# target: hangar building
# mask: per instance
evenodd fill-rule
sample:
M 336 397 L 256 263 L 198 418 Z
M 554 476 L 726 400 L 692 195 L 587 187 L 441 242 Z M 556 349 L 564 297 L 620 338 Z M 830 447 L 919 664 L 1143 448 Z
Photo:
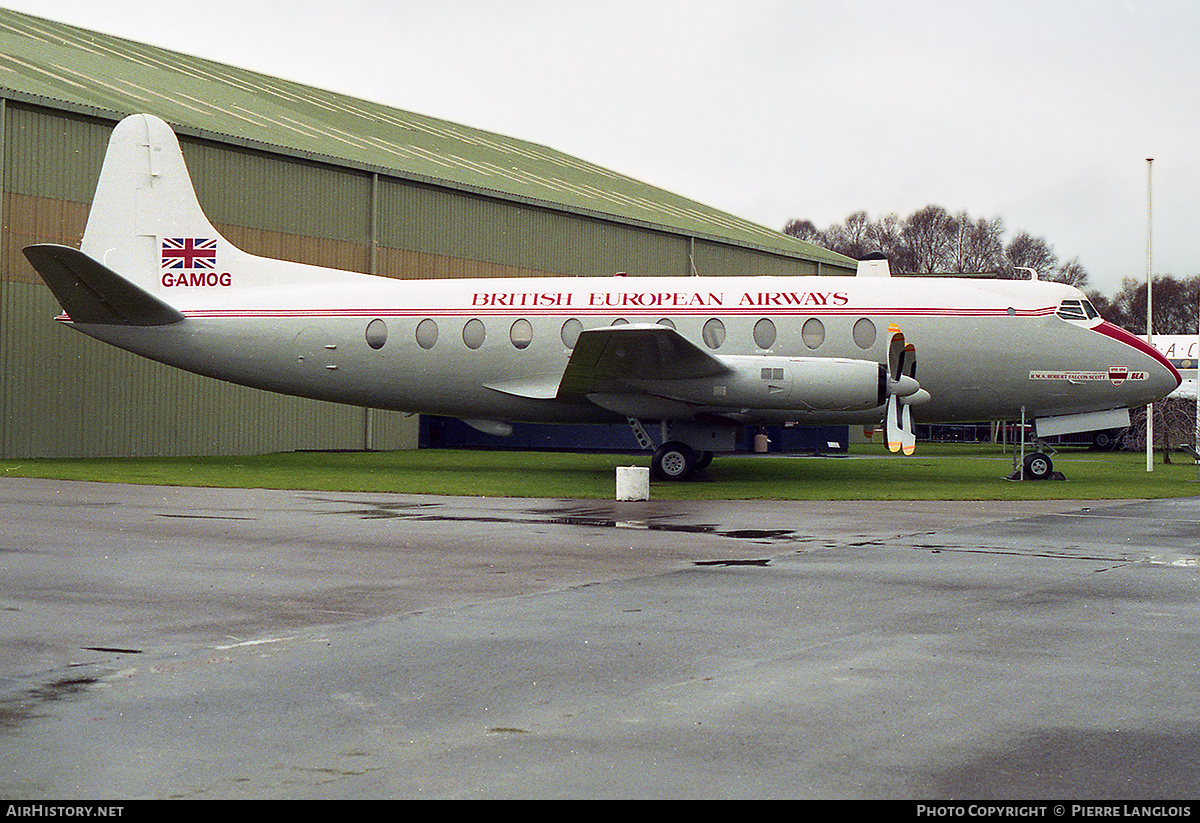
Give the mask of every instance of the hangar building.
M 414 278 L 560 276 L 850 273 L 854 261 L 546 147 L 7 10 L 0 10 L 0 227 L 0 457 L 244 454 L 299 449 L 415 448 L 419 429 L 414 417 L 275 395 L 185 373 L 99 343 L 51 321 L 61 310 L 20 251 L 39 241 L 79 246 L 111 127 L 127 114 L 154 113 L 176 128 L 204 210 L 228 239 L 248 252 L 389 277 Z

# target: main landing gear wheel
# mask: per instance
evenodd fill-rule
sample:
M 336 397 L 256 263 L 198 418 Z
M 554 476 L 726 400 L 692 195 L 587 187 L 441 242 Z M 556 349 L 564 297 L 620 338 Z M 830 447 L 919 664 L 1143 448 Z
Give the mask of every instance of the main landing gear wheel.
M 1047 479 L 1051 476 L 1053 469 L 1051 458 L 1047 455 L 1040 452 L 1036 452 L 1025 457 L 1024 462 L 1024 470 L 1026 478 L 1034 480 L 1042 480 Z
M 653 474 L 661 480 L 680 480 L 687 479 L 697 467 L 697 456 L 693 449 L 680 442 L 667 442 L 657 448 L 652 457 L 651 466 Z

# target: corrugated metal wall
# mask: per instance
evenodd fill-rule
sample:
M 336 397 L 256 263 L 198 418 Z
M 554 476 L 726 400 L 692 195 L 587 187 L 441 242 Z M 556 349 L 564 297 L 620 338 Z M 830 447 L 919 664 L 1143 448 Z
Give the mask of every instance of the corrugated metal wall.
M 814 275 L 819 273 L 817 264 L 811 261 L 767 254 L 748 249 L 699 240 L 693 242 L 693 252 L 696 274 L 703 276 L 723 274 L 736 274 L 740 276 L 795 276 Z
M 197 195 L 208 217 L 231 242 L 250 253 L 360 272 L 370 272 L 371 221 L 371 178 L 369 174 L 183 138 L 181 143 Z
M 0 349 L 2 353 L 0 405 L 0 456 L 11 457 L 124 456 L 266 453 L 299 449 L 358 449 L 368 443 L 376 449 L 414 448 L 417 420 L 394 412 L 380 412 L 283 396 L 208 379 L 156 363 L 95 341 L 50 320 L 60 311 L 48 289 L 35 284 L 0 283 Z
M 0 292 L 0 457 L 220 454 L 252 453 L 303 448 L 403 448 L 417 445 L 417 420 L 398 413 L 366 410 L 279 396 L 187 374 L 109 347 L 52 322 L 59 308 L 20 252 L 24 246 L 41 241 L 78 246 L 113 122 L 0 99 L 3 175 Z M 229 145 L 184 138 L 181 142 L 201 204 L 227 239 L 251 253 L 394 277 L 411 278 L 610 275 L 621 270 L 631 275 L 815 273 L 816 264 L 738 247 L 414 183 Z
M 687 240 L 679 236 L 542 209 L 392 180 L 383 180 L 379 192 L 380 253 L 386 262 L 379 272 L 393 276 L 429 278 L 568 275 L 573 276 L 608 276 L 622 270 L 632 275 L 687 275 Z
M 52 321 L 62 311 L 20 252 L 35 241 L 79 245 L 112 123 L 5 102 L 3 109 L 3 228 L 0 243 L 0 457 L 121 456 L 260 453 L 298 449 L 413 448 L 417 443 L 417 419 L 396 412 L 374 411 L 272 394 L 192 375 L 110 347 Z M 366 215 L 369 187 L 361 174 L 340 174 L 328 168 L 283 161 L 248 152 L 187 143 L 188 162 L 203 169 L 194 179 L 203 201 L 224 232 L 251 251 L 362 271 L 369 261 Z
M 67 118 L 40 111 L 5 104 L 2 109 L 3 135 L 3 230 L 0 280 L 41 283 L 20 252 L 23 247 L 34 242 L 51 242 L 77 246 L 82 235 L 90 202 L 99 172 L 98 155 L 102 157 L 111 127 L 81 118 Z

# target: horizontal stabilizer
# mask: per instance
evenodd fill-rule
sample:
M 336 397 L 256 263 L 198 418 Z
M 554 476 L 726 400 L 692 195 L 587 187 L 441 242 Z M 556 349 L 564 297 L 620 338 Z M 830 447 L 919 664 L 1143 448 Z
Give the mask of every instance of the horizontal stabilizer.
M 49 287 L 72 322 L 83 324 L 150 326 L 168 325 L 185 319 L 180 312 L 76 249 L 62 245 L 39 244 L 24 247 L 24 254 Z

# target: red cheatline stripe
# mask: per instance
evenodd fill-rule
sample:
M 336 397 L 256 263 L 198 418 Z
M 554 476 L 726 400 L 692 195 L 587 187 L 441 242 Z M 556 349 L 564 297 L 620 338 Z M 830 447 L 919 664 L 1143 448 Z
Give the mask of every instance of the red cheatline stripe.
M 1152 346 L 1140 338 L 1130 333 L 1124 329 L 1107 321 L 1103 321 L 1092 329 L 1093 330 L 1132 347 L 1153 358 L 1170 371 L 1175 377 L 1177 386 L 1182 383 L 1182 378 L 1174 366 L 1158 351 Z
M 767 317 L 794 316 L 801 317 L 834 316 L 941 317 L 1007 317 L 1007 309 L 964 309 L 886 308 L 824 309 L 815 307 L 782 311 L 775 307 L 725 307 L 711 306 L 694 308 L 662 307 L 587 307 L 562 306 L 553 308 L 480 306 L 449 309 L 354 308 L 350 309 L 206 309 L 182 310 L 186 317 L 201 319 L 319 317 L 466 317 L 489 316 L 522 317 L 618 316 L 656 318 L 663 316 L 702 316 L 725 315 Z M 1041 309 L 1015 310 L 1016 317 L 1038 317 L 1054 314 L 1055 306 Z

